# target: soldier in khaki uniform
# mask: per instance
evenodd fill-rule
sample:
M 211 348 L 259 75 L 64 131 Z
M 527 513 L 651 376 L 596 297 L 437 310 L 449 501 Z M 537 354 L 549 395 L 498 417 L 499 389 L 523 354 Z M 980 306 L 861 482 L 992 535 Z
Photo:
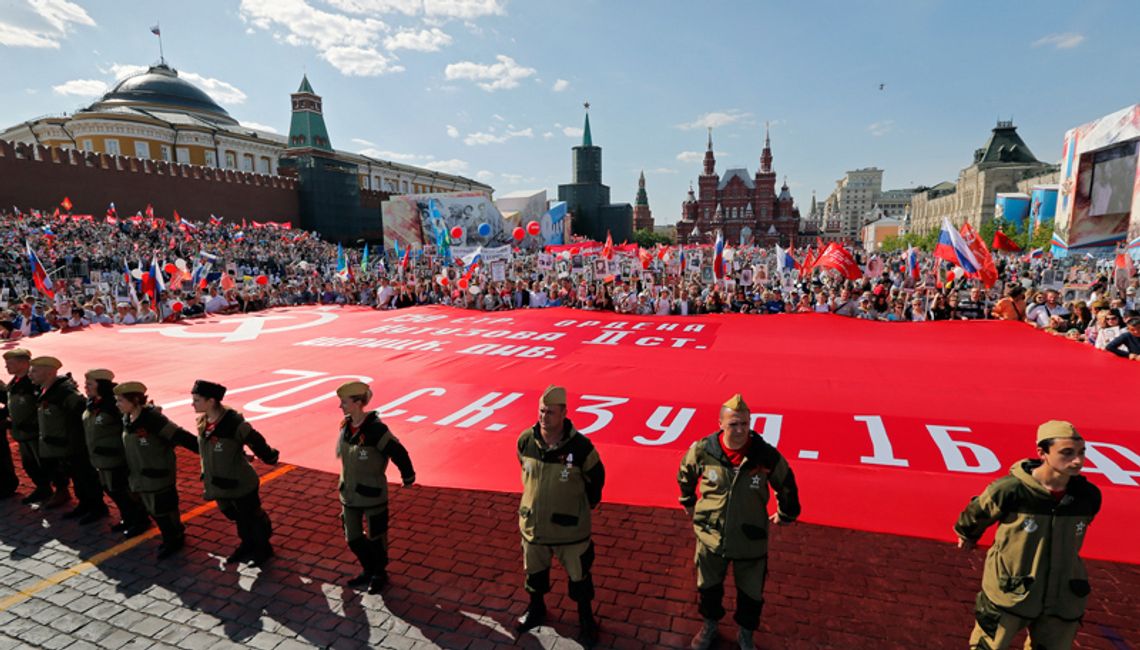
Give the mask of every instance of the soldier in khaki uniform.
M 123 443 L 130 475 L 129 479 L 131 490 L 139 496 L 148 514 L 158 526 L 163 538 L 157 553 L 157 559 L 162 560 L 180 550 L 185 545 L 185 528 L 180 517 L 176 480 L 177 464 L 174 447 L 180 446 L 195 453 L 199 452 L 197 438 L 171 421 L 156 407 L 148 402 L 145 384 L 131 381 L 118 384 L 114 390 L 118 408 L 123 414 Z
M 1085 457 L 1085 443 L 1070 422 L 1050 421 L 1039 426 L 1037 433 L 1037 458 L 1017 462 L 1008 475 L 993 482 L 979 496 L 973 498 L 954 525 L 962 549 L 971 550 L 989 526 L 998 523 L 995 542 L 987 553 L 981 591 L 976 598 L 975 625 L 969 641 L 971 649 L 998 650 L 1008 648 L 1016 635 L 1026 627 L 1029 631 L 1025 649 L 1060 650 L 1071 648 L 1085 610 L 1090 589 L 1088 575 L 1079 554 L 1088 529 L 1101 506 L 1101 490 L 1080 475 Z
M 227 389 L 220 384 L 198 379 L 192 389 L 192 403 L 197 417 L 198 441 L 201 458 L 205 500 L 217 500 L 219 510 L 229 519 L 235 522 L 240 542 L 238 548 L 225 560 L 229 564 L 248 561 L 254 566 L 262 566 L 273 554 L 271 543 L 272 526 L 268 515 L 262 507 L 259 493 L 260 479 L 244 453 L 247 446 L 266 464 L 273 465 L 278 462 L 279 452 L 268 445 L 264 437 L 249 424 L 240 413 L 221 404 Z
M 55 508 L 70 500 L 67 477 L 60 474 L 52 463 L 42 460 L 39 449 L 38 398 L 40 391 L 28 376 L 32 354 L 28 349 L 17 348 L 6 351 L 3 355 L 6 368 L 11 376 L 7 386 L 7 398 L 12 438 L 17 442 L 22 468 L 34 485 L 34 490 L 20 501 L 24 504 L 51 503 Z
M 690 646 L 696 650 L 705 650 L 715 642 L 717 623 L 725 613 L 723 606 L 724 582 L 730 562 L 733 566 L 737 595 L 737 604 L 734 619 L 739 626 L 738 642 L 741 649 L 754 649 L 753 635 L 758 626 L 763 603 L 763 592 L 767 571 L 769 523 L 787 524 L 795 521 L 801 510 L 793 472 L 782 455 L 750 427 L 750 410 L 739 393 L 720 407 L 720 430 L 693 443 L 682 459 L 677 479 L 681 492 L 680 503 L 692 520 L 696 538 L 695 558 L 700 613 L 705 622 Z M 768 515 L 769 487 L 775 492 L 778 508 L 772 515 Z
M 138 498 L 130 491 L 128 470 L 122 435 L 123 430 L 122 415 L 117 407 L 114 393 L 113 372 L 107 369 L 91 369 L 85 375 L 84 389 L 88 399 L 83 421 L 87 448 L 91 463 L 97 473 L 102 488 L 119 509 L 120 521 L 110 527 L 113 532 L 139 534 L 149 528 L 150 523 L 145 510 Z
M 530 596 L 530 604 L 516 629 L 521 633 L 544 624 L 547 613 L 544 596 L 550 589 L 550 572 L 553 557 L 557 557 L 569 576 L 568 595 L 577 603 L 580 627 L 579 641 L 588 649 L 597 642 L 599 627 L 592 610 L 592 601 L 595 595 L 591 572 L 595 551 L 591 537 L 591 512 L 601 501 L 605 477 L 604 465 L 590 440 L 578 432 L 567 417 L 567 396 L 564 388 L 550 385 L 540 397 L 537 423 L 523 432 L 517 441 L 517 454 L 522 472 L 523 492 L 519 509 L 519 524 L 522 542 L 526 589 Z
M 346 542 L 361 563 L 364 572 L 347 582 L 350 587 L 368 586 L 369 593 L 379 593 L 387 583 L 388 545 L 388 488 L 386 472 L 390 460 L 399 470 L 403 486 L 408 487 L 415 483 L 415 472 L 407 451 L 374 411 L 363 411 L 372 396 L 369 386 L 363 382 L 352 381 L 339 386 L 337 393 L 345 417 L 341 424 L 336 453 L 341 462 L 341 473 L 338 487 Z
M 70 374 L 57 375 L 62 363 L 55 357 L 42 356 L 31 359 L 28 376 L 41 390 L 38 400 L 38 423 L 40 438 L 39 453 L 42 460 L 56 463 L 59 470 L 73 482 L 78 503 L 77 507 L 64 515 L 65 518 L 79 518 L 79 523 L 88 524 L 109 515 L 109 510 L 104 502 L 98 476 L 90 461 L 83 423 L 86 402 Z

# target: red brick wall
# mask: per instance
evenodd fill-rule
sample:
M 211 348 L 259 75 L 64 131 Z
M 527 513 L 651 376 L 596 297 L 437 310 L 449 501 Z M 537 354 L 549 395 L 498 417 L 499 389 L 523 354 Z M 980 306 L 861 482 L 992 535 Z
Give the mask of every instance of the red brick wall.
M 66 195 L 73 202 L 72 213 L 102 215 L 113 201 L 120 216 L 131 215 L 152 203 L 157 216 L 169 218 L 176 209 L 183 218 L 202 222 L 212 214 L 231 218 L 298 222 L 298 194 L 295 180 L 232 170 L 227 170 L 14 143 L 0 140 L 0 205 L 7 209 L 14 205 L 24 210 L 35 208 L 53 210 Z

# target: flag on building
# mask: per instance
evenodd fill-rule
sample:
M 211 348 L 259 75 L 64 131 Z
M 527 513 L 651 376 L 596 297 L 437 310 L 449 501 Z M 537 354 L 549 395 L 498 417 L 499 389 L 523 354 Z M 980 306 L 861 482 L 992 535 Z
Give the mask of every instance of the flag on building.
M 160 26 L 157 24 L 150 28 L 150 30 L 152 34 L 157 36 L 161 36 L 161 33 Z
M 47 270 L 43 265 L 34 251 L 31 247 L 30 242 L 26 242 L 26 251 L 29 259 L 33 281 L 34 285 L 38 291 L 50 299 L 54 299 L 55 295 L 53 283 Z

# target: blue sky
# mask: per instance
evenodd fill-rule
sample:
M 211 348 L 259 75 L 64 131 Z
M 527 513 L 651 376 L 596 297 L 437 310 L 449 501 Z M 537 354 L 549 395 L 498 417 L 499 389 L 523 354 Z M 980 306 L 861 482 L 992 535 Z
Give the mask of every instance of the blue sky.
M 333 146 L 463 174 L 490 183 L 498 193 L 545 188 L 551 197 L 570 176 L 570 147 L 580 141 L 584 99 L 590 101 L 593 141 L 604 148 L 603 172 L 614 201 L 633 201 L 639 171 L 645 169 L 651 206 L 658 224 L 676 222 L 688 184 L 699 175 L 708 126 L 712 126 L 719 171 L 742 166 L 756 172 L 766 122 L 771 122 L 775 170 L 788 184 L 805 214 L 813 191 L 824 198 L 847 168 L 883 167 L 886 188 L 953 180 L 998 120 L 1012 117 L 1031 150 L 1042 160 L 1058 160 L 1064 130 L 1140 100 L 1140 47 L 1132 2 L 839 2 L 547 0 L 204 0 L 193 2 L 58 0 L 0 0 L 0 123 L 5 127 L 42 114 L 70 112 L 91 102 L 118 76 L 158 60 L 158 42 L 148 29 L 160 20 L 167 60 L 245 123 L 287 132 L 290 94 L 306 72 L 323 101 Z

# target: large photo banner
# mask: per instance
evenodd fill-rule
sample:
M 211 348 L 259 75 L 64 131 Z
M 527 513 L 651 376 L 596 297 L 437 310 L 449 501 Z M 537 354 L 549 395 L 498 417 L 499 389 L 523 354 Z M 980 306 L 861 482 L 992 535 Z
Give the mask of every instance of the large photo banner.
M 43 336 L 23 343 L 35 353 L 59 356 L 74 377 L 93 367 L 111 367 L 118 380 L 141 380 L 173 420 L 190 427 L 189 388 L 200 377 L 228 385 L 227 404 L 240 410 L 281 450 L 284 461 L 332 472 L 339 468 L 333 449 L 341 417 L 333 391 L 351 378 L 371 383 L 375 394 L 371 405 L 410 450 L 421 483 L 443 487 L 505 491 L 520 490 L 515 444 L 520 431 L 536 422 L 538 397 L 549 383 L 564 385 L 570 396 L 569 416 L 577 429 L 594 441 L 607 468 L 606 501 L 670 508 L 677 507 L 676 471 L 683 452 L 696 440 L 716 431 L 720 403 L 740 391 L 752 409 L 753 427 L 782 452 L 796 473 L 807 523 L 954 541 L 951 525 L 968 500 L 1020 459 L 1033 456 L 1036 426 L 1049 419 L 1070 419 L 1089 442 L 1085 474 L 1104 491 L 1104 506 L 1085 541 L 1085 556 L 1140 564 L 1133 532 L 1140 517 L 1140 436 L 1135 423 L 1136 394 L 1140 394 L 1140 365 L 1088 347 L 1007 322 L 879 323 L 825 315 L 657 317 L 556 309 L 485 313 L 433 306 L 383 312 L 362 308 L 310 307 L 217 318 L 185 325 L 117 327 Z

